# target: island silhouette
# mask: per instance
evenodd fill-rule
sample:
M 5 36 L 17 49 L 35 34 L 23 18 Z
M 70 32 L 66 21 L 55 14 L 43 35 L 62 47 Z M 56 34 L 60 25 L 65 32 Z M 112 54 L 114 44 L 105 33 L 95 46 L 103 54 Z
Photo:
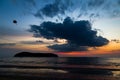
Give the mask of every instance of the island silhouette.
M 15 53 L 14 57 L 57 57 L 59 56 L 53 53 L 37 53 L 25 52 L 21 52 L 16 54 Z

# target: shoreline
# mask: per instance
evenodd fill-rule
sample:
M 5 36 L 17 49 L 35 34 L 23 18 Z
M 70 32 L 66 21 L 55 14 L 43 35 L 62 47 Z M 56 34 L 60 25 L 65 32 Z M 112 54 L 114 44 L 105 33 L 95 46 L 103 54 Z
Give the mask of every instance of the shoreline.
M 79 79 L 86 80 L 99 80 L 97 79 L 102 80 L 119 80 L 120 78 L 120 77 L 106 76 L 101 75 L 103 76 L 100 75 L 89 75 L 75 74 L 69 74 L 71 73 L 67 74 L 24 74 L 20 73 L 22 74 L 19 73 L 19 75 L 17 74 L 5 74 L 7 75 L 0 74 L 0 80 L 3 80 L 1 79 L 6 80 L 35 80 L 33 79 L 38 80 L 42 79 L 47 80 L 62 80 L 60 79 L 64 80 L 63 79 L 67 80 L 65 79 L 70 80 L 81 80 Z
M 12 66 L 4 65 L 0 65 L 1 71 L 0 76 L 0 80 L 82 80 L 80 79 L 85 80 L 99 80 L 97 79 L 102 80 L 119 80 L 120 78 L 120 76 L 115 76 L 112 74 L 108 72 L 115 71 L 120 71 L 120 68 L 118 67 L 111 68 L 113 67 L 111 66 L 112 67 L 108 66 L 101 67 L 103 66 L 97 66 L 95 69 L 95 66 L 85 65 L 73 66 L 75 65 L 69 66 L 24 66 L 10 65 Z M 3 68 L 7 71 L 2 70 Z M 64 72 L 62 71 L 68 71 L 68 72 Z M 50 71 L 49 73 L 49 69 L 51 69 Z M 69 72 L 71 71 L 72 71 L 74 72 Z M 6 69 L 8 68 L 9 70 Z M 14 68 L 13 70 L 11 69 Z M 43 72 L 40 71 L 42 70 Z
M 37 66 L 29 65 L 23 65 L 25 66 L 19 65 L 0 65 L 0 68 L 18 68 L 23 69 L 21 68 L 26 69 L 36 69 L 43 68 L 52 69 L 50 68 L 55 69 L 96 69 L 97 70 L 98 69 L 103 70 L 107 70 L 120 71 L 120 66 L 107 66 L 101 65 L 103 66 L 99 65 L 65 65 L 59 66 L 61 65 L 52 66 L 54 65 L 50 66 L 49 65 L 47 66 L 42 65 L 44 66 L 39 66 L 35 65 Z

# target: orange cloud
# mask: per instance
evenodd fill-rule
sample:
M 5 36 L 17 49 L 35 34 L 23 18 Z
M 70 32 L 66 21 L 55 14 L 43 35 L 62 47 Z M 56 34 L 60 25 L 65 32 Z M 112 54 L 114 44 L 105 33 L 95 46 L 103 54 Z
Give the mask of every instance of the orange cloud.
M 116 54 L 114 55 L 119 55 L 120 51 L 120 43 L 111 42 L 107 45 L 102 47 L 95 48 L 94 50 L 94 48 L 90 48 L 89 51 L 75 52 L 76 51 L 72 52 L 59 52 L 58 54 L 62 56 L 66 56 L 75 57 L 79 57 L 82 56 L 80 57 L 85 56 L 90 56 L 88 57 L 93 56 L 102 56 L 100 55 L 105 56 L 103 55 L 107 56 L 105 55 L 109 56 L 112 55 Z

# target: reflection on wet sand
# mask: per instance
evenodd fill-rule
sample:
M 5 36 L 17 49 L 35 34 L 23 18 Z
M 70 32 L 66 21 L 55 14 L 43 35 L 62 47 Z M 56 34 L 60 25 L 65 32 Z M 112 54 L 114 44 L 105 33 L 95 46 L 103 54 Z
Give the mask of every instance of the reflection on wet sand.
M 3 80 L 35 80 L 33 79 L 40 80 L 119 80 L 120 78 L 120 63 L 117 61 L 120 59 L 116 58 L 89 58 L 83 57 L 81 58 L 24 58 L 10 59 L 0 60 L 0 80 L 2 80 L 2 78 L 4 78 Z M 114 59 L 113 61 L 111 60 Z

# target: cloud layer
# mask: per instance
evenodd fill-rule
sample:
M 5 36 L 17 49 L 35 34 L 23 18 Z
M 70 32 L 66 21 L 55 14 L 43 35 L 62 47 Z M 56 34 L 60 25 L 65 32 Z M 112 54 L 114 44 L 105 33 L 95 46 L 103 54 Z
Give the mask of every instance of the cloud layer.
M 17 44 L 15 43 L 0 43 L 0 47 L 7 46 L 15 46 Z
M 82 20 L 80 21 L 71 21 L 73 20 L 69 17 L 68 17 L 64 19 L 63 23 L 57 23 L 51 22 L 47 21 L 49 22 L 44 22 L 39 26 L 35 25 L 31 25 L 31 29 L 30 31 L 34 33 L 34 37 L 42 37 L 48 39 L 55 39 L 57 38 L 62 39 L 66 39 L 67 41 L 67 43 L 63 44 L 57 44 L 49 46 L 47 47 L 58 51 L 76 51 L 87 50 L 89 46 L 90 47 L 97 47 L 102 46 L 108 44 L 109 41 L 105 38 L 101 36 L 97 36 L 97 32 L 96 30 L 92 30 L 91 25 L 89 21 Z
M 66 11 L 71 4 L 72 3 L 68 0 L 55 0 L 52 4 L 48 4 L 43 7 L 44 8 L 39 9 L 35 15 L 37 17 L 43 18 L 43 14 L 44 16 L 53 17 L 59 14 L 65 14 L 65 9 Z
M 61 18 L 64 14 L 65 18 L 66 16 L 70 16 L 71 13 L 73 16 L 75 11 L 76 14 L 75 15 L 77 15 L 72 17 L 76 18 L 84 16 L 86 16 L 90 18 L 103 17 L 107 16 L 110 17 L 116 17 L 120 16 L 120 0 L 96 0 L 98 1 L 94 0 L 55 0 L 53 3 L 49 4 L 46 5 L 38 10 L 35 15 L 36 17 L 43 18 L 43 16 L 50 17 L 59 16 L 59 18 L 61 14 L 62 15 Z

